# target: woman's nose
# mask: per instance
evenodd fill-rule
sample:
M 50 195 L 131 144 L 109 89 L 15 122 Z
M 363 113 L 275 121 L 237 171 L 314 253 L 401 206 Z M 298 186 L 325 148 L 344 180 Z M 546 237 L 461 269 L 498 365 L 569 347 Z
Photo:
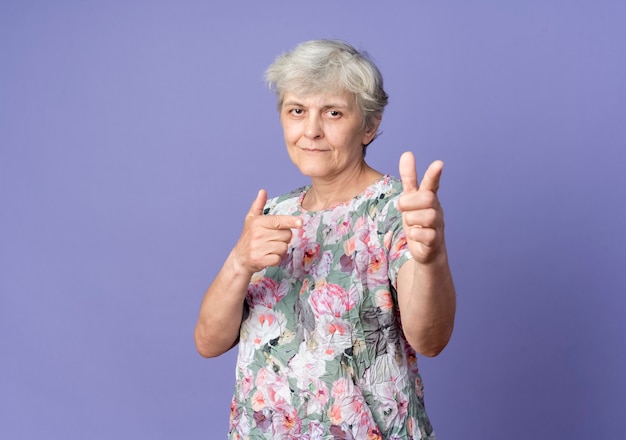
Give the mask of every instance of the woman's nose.
M 319 116 L 314 114 L 310 113 L 307 118 L 306 122 L 305 131 L 305 135 L 310 138 L 314 139 L 323 137 L 323 132 Z

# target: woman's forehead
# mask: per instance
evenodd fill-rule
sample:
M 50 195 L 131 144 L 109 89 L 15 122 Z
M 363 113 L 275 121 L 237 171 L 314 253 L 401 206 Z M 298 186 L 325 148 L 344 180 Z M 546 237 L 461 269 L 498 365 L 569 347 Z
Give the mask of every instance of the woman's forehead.
M 296 105 L 311 106 L 334 107 L 354 107 L 356 100 L 356 95 L 347 91 L 327 91 L 325 92 L 297 93 L 298 92 L 286 92 L 284 96 L 283 105 Z

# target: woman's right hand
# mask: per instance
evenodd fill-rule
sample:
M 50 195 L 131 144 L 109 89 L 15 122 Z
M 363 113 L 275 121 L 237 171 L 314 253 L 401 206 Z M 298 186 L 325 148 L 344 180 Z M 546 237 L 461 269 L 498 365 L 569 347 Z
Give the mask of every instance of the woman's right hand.
M 292 237 L 292 229 L 302 228 L 302 219 L 296 216 L 278 215 L 263 215 L 263 210 L 267 200 L 267 192 L 262 188 L 258 193 L 245 219 L 242 233 L 231 254 L 234 263 L 243 270 L 251 275 L 269 266 L 274 266 L 280 264 L 282 258 L 288 249 L 288 245 Z

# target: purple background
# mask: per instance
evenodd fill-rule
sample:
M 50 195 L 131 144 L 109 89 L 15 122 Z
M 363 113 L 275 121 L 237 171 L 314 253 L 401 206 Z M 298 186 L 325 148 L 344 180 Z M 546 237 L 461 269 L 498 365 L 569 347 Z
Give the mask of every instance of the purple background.
M 391 99 L 382 126 L 384 133 L 371 147 L 368 161 L 380 171 L 395 174 L 401 151 L 414 150 L 420 174 L 437 157 L 446 162 L 440 195 L 446 211 L 448 245 L 458 293 L 457 327 L 449 347 L 437 358 L 420 360 L 426 387 L 427 407 L 440 439 L 621 439 L 626 415 L 626 239 L 626 60 L 626 3 L 622 1 L 339 1 L 331 2 L 245 1 L 1 1 L 0 7 L 0 439 L 200 439 L 225 437 L 234 373 L 235 349 L 219 359 L 204 360 L 196 353 L 192 336 L 201 297 L 239 233 L 243 217 L 260 186 L 274 196 L 306 182 L 286 157 L 273 97 L 262 82 L 263 71 L 278 53 L 310 38 L 343 38 L 370 52 L 382 70 Z

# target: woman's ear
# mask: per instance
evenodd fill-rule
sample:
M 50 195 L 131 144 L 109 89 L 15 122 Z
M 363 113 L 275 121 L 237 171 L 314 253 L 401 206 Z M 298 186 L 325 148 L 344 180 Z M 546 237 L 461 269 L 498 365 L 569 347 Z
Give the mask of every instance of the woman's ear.
M 382 121 L 382 116 L 371 117 L 370 123 L 366 124 L 362 142 L 363 145 L 366 146 L 373 141 L 376 136 L 378 132 L 378 129 Z

